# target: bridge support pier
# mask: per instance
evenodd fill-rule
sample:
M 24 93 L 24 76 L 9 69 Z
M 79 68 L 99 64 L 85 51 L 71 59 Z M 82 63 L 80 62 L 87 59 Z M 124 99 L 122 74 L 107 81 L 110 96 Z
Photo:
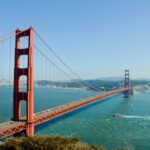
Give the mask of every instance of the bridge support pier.
M 14 77 L 14 89 L 13 108 L 13 120 L 16 121 L 20 121 L 21 117 L 20 104 L 21 100 L 26 101 L 26 116 L 25 120 L 27 125 L 26 132 L 26 133 L 28 137 L 32 137 L 34 134 L 34 90 L 33 71 L 33 29 L 31 26 L 29 29 L 22 31 L 18 29 L 16 30 L 16 34 L 15 53 L 15 58 Z M 27 84 L 26 82 L 27 91 L 25 92 L 20 91 L 20 77 L 22 76 L 26 76 L 27 78 Z M 26 48 L 21 49 L 20 46 L 20 38 L 25 36 L 28 37 L 28 47 Z M 20 56 L 22 56 L 25 55 L 28 57 L 27 68 L 21 68 L 20 65 Z

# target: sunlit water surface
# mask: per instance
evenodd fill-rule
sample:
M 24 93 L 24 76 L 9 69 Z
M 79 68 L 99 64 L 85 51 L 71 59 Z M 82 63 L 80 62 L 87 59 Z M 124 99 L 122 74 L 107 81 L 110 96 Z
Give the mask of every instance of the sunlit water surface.
M 150 93 L 141 93 L 143 94 L 134 95 L 129 99 L 124 99 L 122 94 L 115 95 L 105 99 L 103 102 L 97 102 L 93 104 L 77 110 L 62 116 L 56 119 L 47 122 L 41 125 L 36 127 L 35 132 L 36 135 L 43 134 L 49 135 L 56 134 L 61 134 L 63 135 L 80 137 L 81 140 L 90 143 L 90 144 L 103 145 L 107 148 L 112 149 L 116 147 L 132 147 L 138 150 L 150 150 Z M 39 88 L 35 88 L 35 110 L 36 112 L 44 109 L 65 103 L 69 102 L 76 99 L 94 95 L 97 94 L 94 92 L 81 90 L 57 89 Z M 7 87 L 3 88 L 0 88 L 0 115 L 1 113 L 0 121 L 2 122 L 8 120 L 9 116 L 12 115 L 12 89 Z

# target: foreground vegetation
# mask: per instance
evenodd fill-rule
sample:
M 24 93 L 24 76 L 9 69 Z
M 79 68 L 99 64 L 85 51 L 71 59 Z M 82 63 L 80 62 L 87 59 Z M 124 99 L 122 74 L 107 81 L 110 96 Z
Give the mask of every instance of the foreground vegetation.
M 91 145 L 86 143 L 81 142 L 79 138 L 72 137 L 56 136 L 39 136 L 31 138 L 22 137 L 18 138 L 14 138 L 4 141 L 6 142 L 0 143 L 0 150 L 106 150 L 104 147 L 100 146 Z M 116 150 L 133 150 L 132 148 L 130 149 L 129 147 L 124 149 L 117 148 Z
M 17 138 L 13 138 L 8 140 L 2 144 L 0 146 L 0 150 L 104 150 L 104 148 L 103 147 L 99 147 L 92 145 L 87 144 L 80 141 L 80 139 L 71 137 L 55 136 L 45 137 L 47 136 L 37 136 L 39 137 L 27 138 L 23 137 Z

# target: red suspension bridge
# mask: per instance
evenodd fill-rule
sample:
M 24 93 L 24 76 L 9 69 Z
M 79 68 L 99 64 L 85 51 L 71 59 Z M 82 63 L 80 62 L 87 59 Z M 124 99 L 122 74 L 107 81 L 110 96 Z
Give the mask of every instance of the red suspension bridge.
M 60 105 L 52 107 L 42 110 L 38 112 L 34 112 L 34 88 L 35 82 L 34 77 L 37 81 L 43 78 L 44 70 L 43 68 L 45 67 L 45 79 L 48 79 L 50 75 L 47 73 L 52 70 L 52 67 L 48 69 L 49 65 L 50 64 L 64 76 L 68 79 L 72 81 L 73 77 L 69 75 L 72 73 L 76 79 L 80 79 L 78 84 L 83 84 L 83 87 L 87 86 L 96 91 L 98 90 L 95 87 L 91 86 L 83 81 L 81 79 L 49 46 L 36 30 L 31 27 L 29 29 L 21 31 L 22 30 L 17 29 L 15 33 L 13 32 L 0 36 L 0 44 L 1 44 L 10 39 L 15 38 L 15 51 L 14 56 L 15 54 L 14 63 L 14 82 L 15 83 L 11 84 L 11 79 L 9 76 L 9 86 L 13 86 L 13 117 L 11 120 L 1 123 L 0 124 L 0 138 L 4 138 L 12 135 L 16 135 L 21 133 L 25 131 L 26 135 L 30 137 L 34 135 L 34 127 L 45 122 L 64 114 L 82 107 L 88 105 L 97 101 L 101 101 L 105 98 L 112 95 L 120 93 L 124 93 L 125 97 L 129 96 L 131 88 L 130 87 L 129 74 L 129 70 L 125 70 L 125 77 L 124 86 L 122 86 L 117 89 L 105 92 L 97 93 L 93 96 L 89 96 L 85 98 L 76 99 L 73 101 Z M 69 73 L 66 73 L 66 69 L 59 67 L 57 62 L 49 58 L 48 52 L 44 52 L 39 46 L 35 45 L 35 40 L 32 38 L 35 34 L 39 39 L 47 48 L 69 71 Z M 26 113 L 23 117 L 21 114 L 21 108 L 20 104 L 22 100 L 26 102 Z M 35 50 L 46 60 L 45 65 L 39 56 L 35 57 Z M 26 77 L 26 82 L 21 80 L 22 75 Z M 26 56 L 26 62 L 23 60 L 22 62 L 21 57 Z M 22 47 L 22 43 L 27 43 L 27 47 Z M 27 37 L 26 41 L 22 41 L 23 37 Z M 37 65 L 38 71 L 33 67 Z M 21 66 L 26 63 L 26 68 Z M 39 67 L 38 63 L 41 61 L 41 66 Z M 54 75 L 52 79 L 56 79 L 56 75 Z M 5 55 L 1 54 L 2 58 Z M 11 71 L 6 73 L 11 74 Z M 42 99 L 42 94 L 39 98 Z M 62 78 L 64 83 L 66 81 Z M 8 66 L 12 63 L 9 62 Z M 1 62 L 1 65 L 5 63 Z M 23 83 L 23 89 L 22 86 L 22 81 Z M 5 72 L 2 70 L 3 74 Z M 9 58 L 7 59 L 11 61 Z M 42 73 L 42 75 L 38 75 Z M 9 69 L 10 71 L 10 66 Z

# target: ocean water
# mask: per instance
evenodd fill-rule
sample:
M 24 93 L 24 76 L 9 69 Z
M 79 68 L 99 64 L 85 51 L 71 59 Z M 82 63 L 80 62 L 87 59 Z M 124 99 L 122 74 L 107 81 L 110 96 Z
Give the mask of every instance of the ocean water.
M 101 102 L 97 102 L 93 104 L 64 115 L 56 119 L 54 119 L 36 127 L 35 130 L 35 134 L 38 135 L 44 134 L 47 135 L 60 134 L 70 136 L 74 136 L 79 137 L 82 141 L 87 142 L 91 144 L 102 145 L 109 149 L 113 149 L 117 147 L 127 147 L 139 150 L 150 150 L 150 93 L 142 93 L 140 94 L 134 95 L 127 99 L 123 98 L 123 94 L 118 94 L 105 99 Z M 35 91 L 35 111 L 39 111 L 43 109 L 51 107 L 71 101 L 79 98 L 83 98 L 87 96 L 95 95 L 95 92 L 80 90 L 59 89 L 37 88 Z M 10 95 L 12 94 L 12 89 L 7 87 L 3 88 L 0 88 L 0 115 L 1 113 L 0 121 L 8 120 L 8 118 L 12 112 L 12 99 Z M 22 114 L 26 112 L 22 106 L 22 108 Z

